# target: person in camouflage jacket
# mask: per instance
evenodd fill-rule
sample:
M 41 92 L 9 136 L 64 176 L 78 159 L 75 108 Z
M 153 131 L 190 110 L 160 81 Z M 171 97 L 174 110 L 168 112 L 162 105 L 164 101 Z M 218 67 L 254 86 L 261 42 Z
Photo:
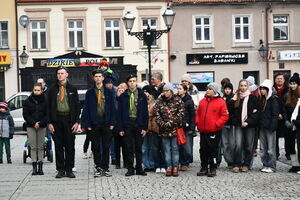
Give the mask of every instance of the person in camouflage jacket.
M 164 147 L 164 152 L 167 166 L 167 170 L 166 175 L 169 176 L 173 175 L 174 176 L 178 176 L 178 167 L 179 155 L 177 141 L 177 134 L 176 129 L 181 127 L 184 114 L 184 105 L 180 97 L 175 95 L 174 94 L 172 85 L 170 83 L 166 83 L 163 89 L 163 94 L 158 98 L 154 108 L 155 116 L 159 129 L 159 134 L 162 138 L 162 142 Z

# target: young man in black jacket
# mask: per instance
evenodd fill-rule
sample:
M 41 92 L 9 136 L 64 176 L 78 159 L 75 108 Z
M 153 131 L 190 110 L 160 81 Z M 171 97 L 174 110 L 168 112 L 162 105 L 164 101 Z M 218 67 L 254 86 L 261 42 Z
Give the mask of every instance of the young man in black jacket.
M 104 176 L 108 177 L 112 176 L 109 170 L 109 155 L 110 145 L 112 137 L 112 131 L 115 125 L 115 100 L 113 90 L 108 88 L 103 85 L 104 75 L 101 70 L 94 70 L 93 73 L 93 77 L 95 84 L 95 86 L 87 91 L 85 99 L 85 107 L 84 111 L 85 121 L 85 126 L 87 127 L 89 136 L 92 143 L 92 150 L 94 157 L 95 168 L 94 177 L 100 176 Z M 100 139 L 102 139 L 102 152 L 102 156 L 100 156 Z
M 130 75 L 127 79 L 128 89 L 119 97 L 118 116 L 118 122 L 119 134 L 124 137 L 124 143 L 128 160 L 128 171 L 124 176 L 131 176 L 135 174 L 133 165 L 134 161 L 134 154 L 136 158 L 136 174 L 138 175 L 147 176 L 146 172 L 142 169 L 142 150 L 143 138 L 146 134 L 148 127 L 148 107 L 147 98 L 143 91 L 137 87 L 137 75 Z
M 49 89 L 48 96 L 48 128 L 52 134 L 55 145 L 56 168 L 58 172 L 55 178 L 61 178 L 65 176 L 65 175 L 70 178 L 76 178 L 72 171 L 72 168 L 74 168 L 75 156 L 75 134 L 77 130 L 79 124 L 80 106 L 78 94 L 77 90 L 74 86 L 69 83 L 68 79 L 68 72 L 66 68 L 62 67 L 58 67 L 56 71 L 57 77 L 57 82 Z

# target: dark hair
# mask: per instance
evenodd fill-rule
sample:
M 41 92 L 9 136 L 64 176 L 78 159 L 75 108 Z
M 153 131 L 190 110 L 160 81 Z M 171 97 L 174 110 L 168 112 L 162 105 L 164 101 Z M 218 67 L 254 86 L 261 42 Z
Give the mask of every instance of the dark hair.
M 39 83 L 34 83 L 33 88 L 36 87 L 41 87 L 41 90 L 43 90 L 42 85 Z
M 182 86 L 184 91 L 188 91 L 188 87 L 184 84 L 180 84 L 180 86 Z
M 289 107 L 295 107 L 297 105 L 298 99 L 299 97 L 300 99 L 300 94 L 299 94 L 300 92 L 298 88 L 298 86 L 295 90 L 291 90 L 291 89 L 290 87 L 286 95 L 286 100 L 285 105 Z
M 267 91 L 267 95 L 261 95 L 260 93 L 259 98 L 259 106 L 260 110 L 264 111 L 266 107 L 267 103 L 267 98 L 269 90 L 269 88 L 261 86 L 259 89 L 261 90 L 262 89 L 266 89 Z
M 68 69 L 67 68 L 62 66 L 58 66 L 56 70 L 56 74 L 59 70 L 65 70 L 68 74 Z
M 223 78 L 221 81 L 221 86 L 224 86 L 226 84 L 231 83 L 230 79 L 228 78 Z

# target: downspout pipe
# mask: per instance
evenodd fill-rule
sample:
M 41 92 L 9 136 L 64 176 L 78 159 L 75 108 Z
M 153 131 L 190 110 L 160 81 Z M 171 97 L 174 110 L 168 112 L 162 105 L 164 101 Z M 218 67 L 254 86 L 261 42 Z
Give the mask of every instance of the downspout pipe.
M 167 33 L 168 41 L 168 51 L 167 49 L 168 53 L 168 82 L 172 81 L 171 80 L 171 73 L 170 58 L 170 32 Z M 167 6 L 170 6 L 170 0 L 167 1 Z
M 16 30 L 16 53 L 17 69 L 17 91 L 20 92 L 20 74 L 19 59 L 19 42 L 18 31 L 19 33 L 18 28 L 18 19 L 17 4 L 17 0 L 15 0 L 15 14 Z
M 271 5 L 270 3 L 265 9 L 265 25 L 266 23 L 265 28 L 266 26 L 265 31 L 266 36 L 265 34 L 266 42 L 265 40 L 266 47 L 268 50 L 266 57 L 265 63 L 266 61 L 266 67 L 267 79 L 269 79 L 269 70 L 270 72 L 269 67 L 269 26 L 268 22 L 269 14 L 268 14 L 272 6 Z

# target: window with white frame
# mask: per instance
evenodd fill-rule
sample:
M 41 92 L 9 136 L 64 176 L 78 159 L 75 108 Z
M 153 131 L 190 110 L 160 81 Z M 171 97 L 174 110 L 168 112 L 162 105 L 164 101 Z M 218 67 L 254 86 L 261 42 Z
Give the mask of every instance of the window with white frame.
M 157 30 L 157 18 L 150 18 L 146 19 L 147 18 L 143 19 L 142 20 L 142 25 L 143 31 L 146 30 L 147 30 L 149 24 L 150 29 L 153 30 Z M 152 44 L 151 46 L 157 46 L 157 40 L 155 39 Z M 146 46 L 146 42 L 144 40 L 143 42 L 143 46 Z
M 106 42 L 105 40 L 106 47 L 120 47 L 120 20 L 118 19 L 114 19 L 112 20 L 105 20 L 105 36 Z
M 6 21 L 0 21 L 0 48 L 8 48 L 8 22 Z
M 274 41 L 288 41 L 289 39 L 289 21 L 289 16 L 287 15 L 274 15 L 273 18 L 273 32 L 274 38 L 273 36 Z
M 212 27 L 212 20 L 211 16 L 198 16 L 194 18 L 194 41 L 197 43 L 211 43 Z
M 83 20 L 68 20 L 68 42 L 69 40 L 68 47 L 71 48 L 83 48 Z
M 46 33 L 46 21 L 32 21 L 31 24 L 31 33 L 32 49 L 45 49 L 47 48 Z
M 250 17 L 248 16 L 234 16 L 234 36 L 235 42 L 250 42 Z

